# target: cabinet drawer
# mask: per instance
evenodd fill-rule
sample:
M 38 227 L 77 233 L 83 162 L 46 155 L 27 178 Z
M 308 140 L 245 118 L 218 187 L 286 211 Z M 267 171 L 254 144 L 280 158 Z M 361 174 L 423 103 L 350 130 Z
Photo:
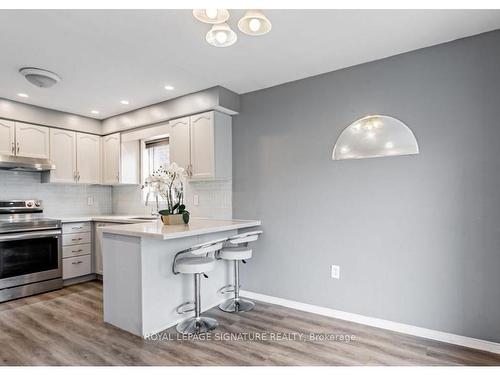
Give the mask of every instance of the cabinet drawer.
M 63 278 L 64 280 L 76 277 L 81 276 L 87 275 L 91 273 L 91 255 L 80 256 L 71 258 L 63 259 Z
M 91 241 L 91 235 L 90 231 L 85 233 L 84 233 L 63 234 L 63 246 L 67 246 L 81 244 L 90 243 Z
M 91 223 L 89 222 L 81 222 L 77 223 L 64 223 L 62 226 L 63 234 L 77 233 L 86 232 L 90 232 L 91 230 Z
M 63 246 L 63 250 L 62 257 L 65 258 L 91 254 L 91 244 L 82 244 L 80 245 Z

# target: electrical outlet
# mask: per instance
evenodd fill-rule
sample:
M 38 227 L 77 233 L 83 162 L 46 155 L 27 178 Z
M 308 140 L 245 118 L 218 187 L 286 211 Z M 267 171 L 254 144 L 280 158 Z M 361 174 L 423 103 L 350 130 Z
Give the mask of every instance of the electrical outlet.
M 92 206 L 94 203 L 94 198 L 91 196 L 87 198 L 87 204 L 88 206 Z
M 331 265 L 331 278 L 336 279 L 340 279 L 340 266 L 338 265 Z
M 193 202 L 194 206 L 198 206 L 199 204 L 199 195 L 194 195 L 193 198 Z

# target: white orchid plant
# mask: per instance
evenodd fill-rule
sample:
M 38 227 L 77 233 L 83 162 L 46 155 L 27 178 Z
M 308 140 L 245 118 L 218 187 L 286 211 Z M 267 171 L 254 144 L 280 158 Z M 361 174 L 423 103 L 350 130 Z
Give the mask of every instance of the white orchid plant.
M 189 213 L 186 209 L 184 202 L 184 183 L 187 176 L 186 170 L 174 162 L 168 165 L 161 165 L 158 170 L 154 171 L 151 175 L 146 178 L 144 187 L 147 187 L 157 195 L 161 196 L 165 201 L 167 205 L 167 209 L 158 211 L 160 215 L 167 215 L 182 214 L 185 222 L 189 222 Z

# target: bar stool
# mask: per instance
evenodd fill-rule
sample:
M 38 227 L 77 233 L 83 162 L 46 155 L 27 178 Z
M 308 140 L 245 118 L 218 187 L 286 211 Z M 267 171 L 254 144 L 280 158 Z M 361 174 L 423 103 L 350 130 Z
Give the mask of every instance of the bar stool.
M 218 322 L 214 319 L 201 316 L 201 298 L 200 279 L 201 275 L 207 278 L 206 272 L 213 270 L 216 261 L 212 255 L 216 251 L 220 250 L 227 238 L 222 238 L 193 246 L 176 254 L 172 268 L 174 274 L 194 274 L 195 300 L 184 303 L 177 307 L 177 314 L 185 314 L 194 311 L 194 316 L 183 321 L 176 326 L 176 330 L 180 333 L 185 334 L 200 334 L 214 329 L 218 326 Z
M 234 261 L 234 285 L 227 285 L 218 290 L 222 294 L 234 293 L 233 297 L 221 303 L 219 307 L 222 311 L 233 313 L 244 312 L 252 310 L 255 305 L 252 301 L 242 299 L 239 294 L 240 289 L 239 274 L 239 262 L 247 263 L 245 262 L 252 257 L 252 249 L 248 249 L 248 243 L 256 241 L 263 232 L 261 231 L 252 231 L 230 237 L 222 249 L 217 253 L 216 257 L 223 260 Z

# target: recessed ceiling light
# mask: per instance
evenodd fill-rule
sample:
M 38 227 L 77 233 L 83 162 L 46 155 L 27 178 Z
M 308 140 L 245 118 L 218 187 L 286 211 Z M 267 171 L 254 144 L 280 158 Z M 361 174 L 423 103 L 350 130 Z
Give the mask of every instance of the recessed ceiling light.
M 22 98 L 28 98 L 29 96 L 28 94 L 24 93 L 19 93 L 16 95 Z
M 164 89 L 170 91 L 174 90 L 174 87 L 170 85 L 167 85 L 163 88 L 166 88 Z
M 124 105 L 128 105 L 129 103 L 129 101 L 127 100 L 121 100 L 120 103 Z
M 100 112 L 96 110 L 91 110 L 91 113 L 94 114 L 99 114 Z

